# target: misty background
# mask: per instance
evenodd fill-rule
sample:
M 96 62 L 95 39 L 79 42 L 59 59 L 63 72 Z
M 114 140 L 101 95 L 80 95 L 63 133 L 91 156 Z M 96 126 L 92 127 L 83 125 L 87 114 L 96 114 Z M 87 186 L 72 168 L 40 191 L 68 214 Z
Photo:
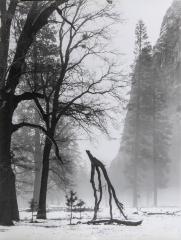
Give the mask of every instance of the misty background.
M 122 150 L 122 144 L 124 137 L 133 126 L 129 121 L 132 117 L 131 110 L 129 113 L 129 104 L 137 101 L 135 96 L 139 95 L 138 91 L 133 83 L 133 75 L 140 74 L 136 66 L 140 64 L 139 59 L 135 60 L 135 29 L 139 21 L 142 20 L 146 29 L 149 41 L 153 48 L 153 57 L 151 65 L 154 65 L 157 70 L 164 73 L 159 78 L 162 83 L 166 74 L 166 69 L 171 70 L 167 75 L 174 79 L 176 88 L 180 77 L 178 69 L 175 69 L 175 60 L 171 63 L 166 62 L 166 54 L 162 48 L 161 41 L 162 34 L 160 35 L 161 25 L 163 30 L 162 22 L 169 25 L 166 36 L 163 40 L 167 44 L 171 44 L 172 48 L 176 47 L 174 54 L 177 59 L 176 51 L 178 47 L 175 43 L 179 42 L 178 36 L 175 36 L 175 42 L 172 42 L 170 35 L 168 38 L 167 33 L 169 28 L 176 32 L 175 25 L 171 18 L 176 19 L 180 19 L 176 14 L 176 6 L 171 12 L 173 15 L 166 14 L 167 10 L 171 5 L 173 1 L 169 0 L 146 0 L 148 1 L 140 0 L 135 1 L 131 0 L 114 0 L 115 12 L 121 15 L 121 22 L 114 25 L 111 30 L 112 34 L 111 44 L 119 56 L 118 63 L 122 73 L 119 81 L 126 80 L 129 84 L 119 92 L 123 100 L 119 107 L 119 111 L 112 115 L 114 119 L 113 124 L 109 119 L 107 122 L 107 129 L 108 135 L 102 133 L 95 128 L 91 128 L 91 134 L 87 134 L 83 131 L 79 129 L 78 136 L 75 136 L 78 152 L 74 160 L 81 167 L 77 169 L 76 178 L 72 177 L 74 183 L 71 187 L 66 185 L 63 180 L 63 184 L 59 186 L 62 190 L 61 194 L 53 186 L 48 189 L 48 205 L 64 205 L 66 191 L 72 188 L 92 207 L 93 197 L 91 186 L 89 181 L 91 168 L 90 163 L 85 151 L 88 149 L 100 160 L 104 163 L 120 197 L 121 201 L 129 206 L 132 206 L 132 194 L 133 180 L 127 177 L 125 166 L 128 168 L 128 173 L 132 168 L 134 172 L 134 166 L 126 166 L 130 159 Z M 172 121 L 172 125 L 169 129 L 174 129 L 172 133 L 169 145 L 171 146 L 168 152 L 169 157 L 168 169 L 165 170 L 167 177 L 162 179 L 164 184 L 157 186 L 158 194 L 157 204 L 163 206 L 170 206 L 180 205 L 181 199 L 180 182 L 181 184 L 180 169 L 180 143 L 181 137 L 178 130 L 180 126 L 180 116 L 177 110 L 179 109 L 179 92 L 177 92 L 174 100 L 168 94 L 165 101 L 168 105 L 163 111 L 166 119 L 168 115 L 168 121 Z M 135 207 L 149 206 L 153 206 L 153 201 L 152 186 L 148 184 L 153 178 L 148 167 L 144 168 L 137 166 L 139 176 L 139 170 L 148 171 L 148 175 L 141 180 L 140 186 L 140 192 L 136 193 L 137 202 Z M 27 206 L 29 197 L 32 193 L 31 186 L 24 196 L 18 196 L 21 207 Z M 149 78 L 151 78 L 146 90 L 143 95 L 143 100 L 146 95 L 145 92 L 148 91 L 148 95 L 153 82 L 158 78 L 152 75 L 154 71 L 149 73 Z M 99 1 L 94 1 L 93 10 L 96 5 L 101 6 L 105 4 Z M 95 64 L 91 60 L 86 63 L 90 68 Z M 140 118 L 148 114 L 140 111 Z M 104 198 L 105 204 L 107 200 L 106 189 Z M 156 174 L 162 178 L 162 172 Z M 130 151 L 129 155 L 134 157 L 134 154 Z M 131 171 L 129 175 L 135 175 Z M 130 180 L 131 184 L 126 185 Z M 163 21 L 165 15 L 167 19 Z M 104 23 L 100 21 L 100 26 Z M 134 65 L 135 69 L 130 66 Z M 147 123 L 149 126 L 149 119 Z M 145 134 L 143 129 L 143 135 Z

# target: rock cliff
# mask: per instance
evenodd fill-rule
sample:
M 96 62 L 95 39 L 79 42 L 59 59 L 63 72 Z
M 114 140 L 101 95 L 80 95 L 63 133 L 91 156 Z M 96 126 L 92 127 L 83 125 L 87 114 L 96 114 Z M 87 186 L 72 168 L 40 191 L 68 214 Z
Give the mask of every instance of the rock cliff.
M 162 24 L 159 38 L 153 49 L 152 66 L 153 73 L 152 76 L 152 85 L 149 86 L 159 85 L 160 96 L 163 96 L 165 109 L 162 112 L 164 119 L 171 124 L 166 126 L 170 132 L 169 135 L 169 143 L 170 147 L 166 150 L 169 157 L 168 169 L 165 170 L 168 177 L 168 182 L 163 187 L 159 186 L 160 202 L 162 204 L 167 204 L 171 202 L 177 203 L 181 202 L 178 192 L 181 188 L 181 0 L 175 0 L 167 11 Z M 129 181 L 127 171 L 129 171 L 129 175 L 131 175 L 131 167 L 130 162 L 134 162 L 134 142 L 138 140 L 134 139 L 135 133 L 135 111 L 130 107 L 133 105 L 137 95 L 138 95 L 137 89 L 132 83 L 132 86 L 125 123 L 122 139 L 119 152 L 117 156 L 112 162 L 110 170 L 113 181 L 121 195 L 125 195 L 125 200 L 130 193 L 132 186 L 128 183 Z M 148 112 L 142 111 L 139 120 L 139 134 L 145 137 L 139 140 L 141 146 L 145 142 L 144 146 L 148 146 L 153 150 L 153 137 L 149 132 L 153 130 L 154 126 L 151 122 L 153 118 L 153 111 Z M 144 158 L 150 165 L 142 169 L 143 174 L 142 179 L 143 184 L 139 182 L 140 188 L 138 195 L 141 203 L 141 197 L 146 194 L 149 202 L 152 197 L 152 193 L 153 184 L 151 180 L 154 176 L 152 169 L 152 155 L 144 153 Z M 149 110 L 153 107 L 153 100 L 150 100 L 146 103 Z M 162 124 L 158 130 L 163 132 L 167 131 L 164 123 Z M 139 152 L 147 152 L 146 147 L 142 148 L 139 145 Z M 166 201 L 164 196 L 169 193 L 172 197 Z M 165 139 L 163 138 L 158 141 L 163 147 Z M 144 165 L 144 161 L 142 161 L 140 165 Z M 157 120 L 156 125 L 160 122 Z M 134 178 L 130 181 L 134 182 Z M 140 170 L 139 174 L 142 174 Z M 147 94 L 149 95 L 149 90 Z

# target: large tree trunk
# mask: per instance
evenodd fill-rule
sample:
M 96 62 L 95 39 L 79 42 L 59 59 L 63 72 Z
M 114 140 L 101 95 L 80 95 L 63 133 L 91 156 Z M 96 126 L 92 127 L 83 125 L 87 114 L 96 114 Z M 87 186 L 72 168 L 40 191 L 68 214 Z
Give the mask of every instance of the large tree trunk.
M 37 215 L 37 219 L 46 219 L 46 206 L 47 188 L 48 183 L 49 167 L 49 160 L 52 144 L 52 142 L 47 138 L 46 138 L 44 147 L 43 156 L 42 174 L 41 181 L 40 193 L 39 200 L 38 211 Z
M 0 30 L 0 34 L 1 38 L 0 45 L 0 110 L 0 224 L 7 225 L 12 224 L 12 220 L 19 220 L 15 188 L 15 178 L 11 166 L 10 145 L 11 147 L 11 135 L 12 117 L 13 113 L 12 108 L 14 103 L 12 98 L 8 96 L 8 100 L 4 95 L 13 95 L 19 82 L 19 79 L 22 73 L 24 65 L 24 61 L 26 54 L 30 47 L 33 41 L 33 38 L 36 34 L 43 26 L 47 24 L 47 20 L 49 17 L 57 7 L 65 2 L 64 0 L 56 1 L 46 7 L 39 8 L 37 9 L 36 3 L 33 3 L 28 15 L 22 31 L 19 38 L 17 45 L 13 62 L 7 76 L 6 81 L 5 80 L 5 75 L 7 68 L 7 59 L 9 48 L 9 41 L 11 25 L 11 22 L 14 16 L 17 4 L 18 1 L 11 0 L 7 11 L 7 7 L 6 0 L 2 0 L 0 6 L 1 23 Z
M 12 122 L 12 116 L 10 108 L 10 107 L 7 102 L 6 104 L 7 106 L 1 108 L 0 111 L 0 225 L 11 225 L 13 224 L 13 220 L 19 220 L 19 216 L 18 209 L 16 194 L 15 185 L 15 177 L 11 167 L 11 155 L 10 151 L 11 141 L 11 135 L 12 131 L 11 126 L 12 128 L 11 120 Z
M 7 69 L 7 62 L 9 47 L 10 30 L 11 22 L 13 16 L 15 11 L 17 2 L 16 1 L 12 2 L 11 9 L 7 10 L 7 4 L 6 0 L 1 1 L 0 8 L 0 20 L 1 18 L 0 35 L 1 40 L 0 43 L 0 225 L 12 225 L 14 220 L 19 220 L 19 216 L 17 202 L 15 186 L 15 177 L 11 167 L 11 156 L 10 152 L 11 140 L 11 133 L 12 114 L 10 101 L 8 101 L 8 95 L 5 90 L 5 77 Z
M 35 150 L 34 154 L 35 170 L 35 177 L 34 184 L 33 199 L 35 204 L 38 205 L 39 201 L 40 189 L 41 184 L 42 166 L 42 153 L 41 149 L 40 134 L 39 129 L 35 130 Z M 35 114 L 35 124 L 39 124 L 39 117 L 37 111 Z

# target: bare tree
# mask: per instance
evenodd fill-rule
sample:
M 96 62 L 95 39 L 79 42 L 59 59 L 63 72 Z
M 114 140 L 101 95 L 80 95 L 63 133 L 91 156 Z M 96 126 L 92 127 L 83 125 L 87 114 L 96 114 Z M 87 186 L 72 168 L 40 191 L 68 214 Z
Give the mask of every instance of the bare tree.
M 99 9 L 93 10 L 89 8 L 89 0 L 81 0 L 72 5 L 68 5 L 62 10 L 56 9 L 60 16 L 60 21 L 51 19 L 51 23 L 59 24 L 59 49 L 60 59 L 56 59 L 48 62 L 44 61 L 40 61 L 36 68 L 38 81 L 28 76 L 26 78 L 32 94 L 36 92 L 39 96 L 34 96 L 34 100 L 44 123 L 40 125 L 24 121 L 17 124 L 13 127 L 16 130 L 22 127 L 32 127 L 42 130 L 47 136 L 45 140 L 43 155 L 43 164 L 40 195 L 38 214 L 37 218 L 46 218 L 46 199 L 48 179 L 50 154 L 52 147 L 53 143 L 58 156 L 59 151 L 58 146 L 55 140 L 56 127 L 60 119 L 65 116 L 69 119 L 71 118 L 79 127 L 83 127 L 85 130 L 89 130 L 92 125 L 102 130 L 106 131 L 105 124 L 108 113 L 113 110 L 113 104 L 110 104 L 109 101 L 121 100 L 118 92 L 123 86 L 120 80 L 121 77 L 116 65 L 112 60 L 115 53 L 111 52 L 107 45 L 110 39 L 110 33 L 112 24 L 118 20 L 118 16 L 113 11 L 111 7 L 107 5 Z M 96 66 L 92 70 L 89 63 L 90 61 L 94 61 Z M 106 25 L 99 24 L 100 20 L 105 19 Z M 42 99 L 37 97 L 42 95 Z M 94 28 L 91 24 L 94 23 Z
M 43 95 L 32 92 L 25 92 L 19 95 L 18 96 L 16 90 L 26 66 L 25 63 L 25 59 L 28 51 L 34 40 L 34 36 L 38 33 L 41 28 L 46 25 L 50 16 L 55 10 L 60 13 L 62 11 L 58 7 L 63 5 L 69 0 L 58 0 L 47 2 L 43 2 L 33 1 L 28 3 L 27 6 L 29 10 L 26 15 L 26 19 L 21 32 L 17 39 L 13 57 L 8 66 L 8 57 L 10 42 L 10 32 L 13 18 L 16 16 L 16 11 L 21 4 L 18 0 L 3 0 L 0 6 L 1 19 L 0 35 L 1 39 L 0 44 L 0 60 L 1 64 L 0 79 L 0 133 L 1 131 L 0 140 L 0 157 L 1 155 L 0 164 L 0 194 L 1 198 L 0 205 L 0 224 L 7 225 L 11 225 L 13 220 L 18 220 L 19 218 L 15 186 L 15 177 L 11 167 L 11 157 L 10 155 L 11 139 L 13 132 L 19 129 L 20 125 L 13 125 L 12 120 L 14 112 L 20 102 L 27 100 L 31 100 L 39 98 L 43 98 Z M 55 146 L 57 157 L 59 154 L 58 147 L 50 135 L 48 137 Z M 40 129 L 47 135 L 47 131 L 41 127 L 37 127 Z M 72 3 L 77 2 L 72 0 Z M 26 126 L 30 126 L 28 123 Z
M 28 93 L 17 96 L 15 93 L 17 87 L 24 68 L 25 57 L 31 45 L 36 34 L 43 26 L 47 24 L 47 20 L 52 13 L 59 6 L 66 2 L 66 0 L 59 0 L 47 3 L 32 2 L 30 5 L 25 24 L 19 38 L 18 38 L 14 56 L 10 66 L 8 66 L 8 56 L 10 41 L 10 32 L 12 23 L 18 4 L 18 0 L 13 0 L 9 1 L 5 0 L 1 2 L 0 9 L 1 17 L 0 38 L 0 60 L 1 64 L 0 77 L 0 133 L 1 131 L 0 140 L 0 194 L 1 198 L 0 203 L 0 224 L 5 225 L 11 225 L 13 220 L 18 220 L 19 218 L 15 186 L 15 178 L 11 166 L 11 158 L 10 154 L 11 138 L 14 128 L 12 121 L 13 114 L 18 104 L 22 101 L 28 99 L 32 99 L 36 96 L 40 96 L 33 93 Z

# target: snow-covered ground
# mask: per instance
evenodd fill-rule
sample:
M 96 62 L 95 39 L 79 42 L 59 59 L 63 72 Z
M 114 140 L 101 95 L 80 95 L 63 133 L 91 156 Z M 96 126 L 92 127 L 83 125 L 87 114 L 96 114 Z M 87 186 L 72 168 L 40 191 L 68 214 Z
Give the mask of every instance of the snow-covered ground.
M 126 226 L 118 225 L 87 225 L 85 224 L 69 225 L 69 213 L 61 211 L 62 212 L 52 212 L 48 213 L 48 220 L 44 221 L 40 221 L 37 223 L 30 223 L 31 213 L 23 212 L 20 213 L 22 221 L 11 227 L 0 227 L 0 240 L 69 240 L 180 240 L 181 238 L 181 212 L 178 211 L 181 209 L 170 209 L 143 209 L 137 214 L 131 214 L 132 210 L 128 211 L 128 215 L 132 218 L 143 219 L 142 225 L 135 227 Z M 84 222 L 92 217 L 93 212 L 85 212 L 81 221 Z M 79 221 L 79 213 L 74 213 L 73 223 L 77 223 Z M 152 213 L 159 213 L 161 214 L 152 215 Z M 104 215 L 101 211 L 100 215 L 103 216 Z M 174 212 L 177 212 L 173 215 L 170 215 Z M 166 215 L 161 213 L 169 213 Z M 151 215 L 147 214 L 151 212 Z

